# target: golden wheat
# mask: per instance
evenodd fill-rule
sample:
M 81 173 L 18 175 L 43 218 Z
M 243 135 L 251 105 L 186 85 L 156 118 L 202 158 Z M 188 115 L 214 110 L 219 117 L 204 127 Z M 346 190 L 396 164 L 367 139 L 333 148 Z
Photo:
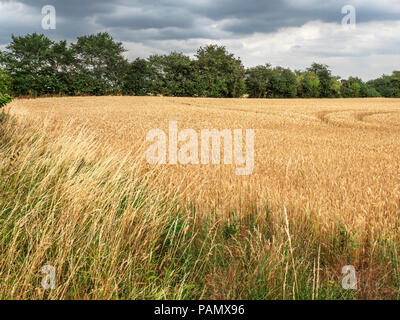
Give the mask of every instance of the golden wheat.
M 382 239 L 398 242 L 400 198 L 400 101 L 395 99 L 268 100 L 171 98 L 161 97 L 77 97 L 15 100 L 8 108 L 18 121 L 43 134 L 39 144 L 49 143 L 53 153 L 59 153 L 46 177 L 49 181 L 65 161 L 71 165 L 70 179 L 60 183 L 64 211 L 70 213 L 55 220 L 63 225 L 54 226 L 50 216 L 43 227 L 59 234 L 63 248 L 68 247 L 74 232 L 82 233 L 77 224 L 83 218 L 83 226 L 91 216 L 80 217 L 79 212 L 101 212 L 119 206 L 121 195 L 115 189 L 121 188 L 130 193 L 139 180 L 150 186 L 148 202 L 156 202 L 177 197 L 181 203 L 190 203 L 197 208 L 194 217 L 187 213 L 188 221 L 205 221 L 198 214 L 207 215 L 217 225 L 220 221 L 232 222 L 232 211 L 239 220 L 252 215 L 261 226 L 266 209 L 270 219 L 272 238 L 264 239 L 265 234 L 259 230 L 253 231 L 258 239 L 249 240 L 248 248 L 253 256 L 247 261 L 254 266 L 262 266 L 263 279 L 271 284 L 279 277 L 283 285 L 283 291 L 272 292 L 271 296 L 285 298 L 289 296 L 294 298 L 302 280 L 298 270 L 305 266 L 312 270 L 305 280 L 312 288 L 312 297 L 318 297 L 319 283 L 315 283 L 315 264 L 322 256 L 326 265 L 320 277 L 330 281 L 338 276 L 342 267 L 352 260 L 367 272 L 364 279 L 386 279 L 396 266 L 383 266 L 373 259 Z M 224 165 L 151 166 L 145 161 L 146 134 L 150 129 L 158 128 L 167 131 L 169 121 L 177 121 L 180 129 L 255 129 L 255 170 L 250 176 L 235 176 L 235 166 Z M 109 271 L 107 278 L 92 266 L 97 283 L 91 286 L 95 291 L 81 290 L 81 295 L 64 292 L 73 282 L 74 273 L 65 278 L 69 283 L 53 294 L 52 298 L 113 298 L 118 291 L 114 286 L 124 280 L 117 281 L 119 268 L 125 268 L 116 264 L 119 247 L 130 245 L 137 250 L 141 247 L 150 256 L 158 244 L 149 236 L 156 233 L 157 225 L 165 225 L 168 219 L 163 216 L 145 218 L 150 223 L 135 229 L 135 236 L 128 234 L 133 228 L 132 216 L 124 215 L 125 221 L 115 222 L 115 215 L 100 214 L 90 225 L 89 235 L 101 231 L 108 246 L 116 248 L 109 253 L 109 260 L 98 257 L 97 265 L 106 264 Z M 207 272 L 206 286 L 197 297 L 226 298 L 248 297 L 237 286 L 245 261 L 239 260 L 238 265 L 214 267 Z M 0 291 L 5 296 L 32 297 L 32 291 L 24 291 L 29 284 L 26 266 L 31 265 L 30 274 L 37 270 L 42 251 L 26 260 L 19 276 L 24 286 L 12 290 L 4 284 Z M 352 253 L 337 254 L 330 246 L 335 235 L 340 239 L 351 233 L 358 245 Z M 302 231 L 309 227 L 312 235 L 309 261 L 296 259 L 296 252 L 302 249 Z M 366 280 L 362 297 L 384 296 L 387 289 L 375 286 Z M 82 159 L 96 167 L 78 180 L 74 173 Z M 148 256 L 134 252 L 125 265 L 148 262 Z M 231 257 L 247 256 L 242 247 L 234 245 L 227 248 Z M 68 250 L 60 249 L 56 265 L 64 265 L 69 255 Z M 36 239 L 43 251 L 52 241 L 53 235 L 43 232 L 48 239 Z M 182 297 L 183 292 L 165 291 L 151 297 Z M 99 188 L 98 181 L 103 179 L 105 174 L 109 177 L 109 186 Z M 9 251 L 6 260 L 16 261 L 17 252 Z M 291 283 L 292 293 L 287 287 L 288 272 L 293 272 Z M 289 244 L 291 257 L 285 257 L 283 252 Z M 3 263 L 3 273 L 11 265 Z M 146 296 L 139 291 L 133 298 Z M 271 257 L 265 261 L 266 250 Z M 76 260 L 77 269 L 81 262 Z M 210 252 L 215 249 L 211 244 Z M 219 282 L 224 283 L 222 290 Z M 380 275 L 371 275 L 379 271 Z
M 17 100 L 11 106 L 11 111 L 27 118 L 35 118 L 53 134 L 59 133 L 65 124 L 72 121 L 76 125 L 83 126 L 95 136 L 98 143 L 106 149 L 112 147 L 113 152 L 134 153 L 145 144 L 146 132 L 154 128 L 167 129 L 169 121 L 177 120 L 180 129 L 189 128 L 196 129 L 255 129 L 256 134 L 255 151 L 255 172 L 248 177 L 237 177 L 234 172 L 234 167 L 227 165 L 169 166 L 166 174 L 160 178 L 162 185 L 172 188 L 177 188 L 188 198 L 208 207 L 222 207 L 228 212 L 232 209 L 245 208 L 250 203 L 263 207 L 266 201 L 276 207 L 295 206 L 316 210 L 327 225 L 332 218 L 339 217 L 359 230 L 365 223 L 374 221 L 374 229 L 384 232 L 398 220 L 396 213 L 399 209 L 400 189 L 400 102 L 395 99 L 303 100 L 268 100 L 163 98 L 121 97 L 102 97 L 98 98 L 67 98 L 27 100 Z

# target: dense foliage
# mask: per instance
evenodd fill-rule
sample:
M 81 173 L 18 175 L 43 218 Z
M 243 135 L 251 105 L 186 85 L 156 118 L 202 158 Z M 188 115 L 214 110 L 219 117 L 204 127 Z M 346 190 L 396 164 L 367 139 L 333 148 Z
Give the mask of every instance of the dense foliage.
M 375 97 L 400 97 L 400 71 L 394 71 L 391 76 L 384 75 L 380 78 L 366 83 L 355 77 L 351 77 L 347 80 L 334 76 L 327 65 L 314 63 L 304 71 L 293 71 L 287 68 L 277 67 L 273 68 L 268 64 L 245 69 L 241 61 L 223 47 L 212 45 L 200 48 L 193 59 L 181 53 L 175 52 L 165 55 L 153 55 L 146 59 L 138 59 L 130 62 L 123 55 L 126 50 L 121 43 L 116 41 L 107 33 L 79 37 L 76 42 L 68 45 L 66 41 L 55 42 L 42 35 L 34 34 L 18 37 L 12 36 L 12 40 L 5 50 L 0 52 L 0 66 L 5 70 L 5 75 L 0 76 L 0 85 L 10 78 L 14 80 L 8 83 L 9 93 L 15 96 L 72 95 L 106 95 L 110 94 L 221 97 L 241 97 L 245 94 L 254 98 L 296 98 Z M 4 100 L 5 92 L 1 93 Z
M 367 86 L 374 88 L 378 93 L 380 95 L 384 97 L 400 97 L 400 71 L 394 71 L 392 75 L 390 76 L 385 75 L 378 79 L 367 82 Z
M 8 88 L 11 82 L 10 78 L 6 73 L 5 74 L 1 68 L 0 71 L 0 108 L 11 101 L 11 97 L 8 94 Z

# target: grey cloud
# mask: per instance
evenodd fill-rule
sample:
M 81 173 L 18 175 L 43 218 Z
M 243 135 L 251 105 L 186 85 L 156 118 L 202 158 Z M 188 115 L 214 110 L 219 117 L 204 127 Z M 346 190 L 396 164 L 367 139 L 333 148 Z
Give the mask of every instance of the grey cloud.
M 341 10 L 343 5 L 355 3 L 349 0 L 309 2 L 309 4 L 297 5 L 293 1 L 237 0 L 202 1 L 182 1 L 178 0 L 158 1 L 150 0 L 144 1 L 136 0 L 132 1 L 120 0 L 116 1 L 96 0 L 52 0 L 21 0 L 27 5 L 39 9 L 44 5 L 51 3 L 57 8 L 57 14 L 66 19 L 74 19 L 88 17 L 95 17 L 97 23 L 105 28 L 122 27 L 137 29 L 174 27 L 189 28 L 197 28 L 196 19 L 200 17 L 206 17 L 217 22 L 228 19 L 239 21 L 225 26 L 225 30 L 235 33 L 248 34 L 255 32 L 272 32 L 282 27 L 293 26 L 299 26 L 311 20 L 320 20 L 326 22 L 335 22 L 340 23 L 342 17 Z M 381 6 L 372 7 L 358 4 L 358 21 L 361 22 L 399 19 L 399 13 L 393 13 L 389 8 Z M 128 15 L 122 11 L 116 14 L 116 7 L 131 9 L 140 9 L 142 11 Z
M 135 43 L 147 52 L 158 52 L 170 49 L 192 53 L 198 43 L 216 42 L 223 43 L 234 43 L 234 40 L 250 36 L 256 33 L 271 34 L 288 27 L 300 27 L 311 21 L 319 21 L 340 24 L 343 16 L 341 10 L 344 5 L 351 4 L 356 6 L 358 23 L 377 21 L 400 21 L 400 5 L 397 0 L 385 0 L 381 2 L 369 0 L 279 0 L 157 0 L 26 0 L 4 1 L 0 0 L 0 11 L 5 3 L 24 4 L 24 7 L 15 18 L 9 17 L 2 21 L 0 12 L 0 46 L 9 43 L 11 34 L 20 35 L 35 32 L 42 33 L 55 40 L 66 39 L 74 42 L 77 36 L 104 31 L 110 32 L 117 40 L 129 43 Z M 45 31 L 41 27 L 41 7 L 49 4 L 54 5 L 57 11 L 57 29 Z M 330 56 L 330 52 L 322 49 L 329 39 L 319 39 L 314 48 L 301 49 L 301 43 L 292 49 L 314 58 Z M 400 47 L 399 43 L 391 43 L 376 49 L 374 53 L 393 55 Z M 331 53 L 337 57 L 354 57 L 361 54 L 358 50 L 351 52 L 345 50 Z M 238 51 L 245 50 L 235 41 Z M 252 54 L 244 52 L 243 56 Z
M 248 1 L 236 0 L 223 0 L 221 1 L 215 1 L 209 7 L 205 6 L 196 9 L 202 14 L 217 21 L 227 19 L 233 20 L 232 22 L 225 25 L 224 30 L 240 34 L 251 34 L 255 32 L 273 32 L 283 27 L 298 27 L 309 21 L 318 20 L 325 22 L 340 23 L 343 17 L 342 10 L 343 6 L 354 3 L 354 1 L 345 0 L 333 1 L 322 1 L 307 5 L 296 6 L 286 1 L 274 1 L 252 0 Z M 360 23 L 372 21 L 377 21 L 396 20 L 400 19 L 400 13 L 392 12 L 390 7 L 373 7 L 357 4 L 355 7 L 357 11 L 357 21 Z
M 46 5 L 53 5 L 57 10 L 58 15 L 67 18 L 80 18 L 88 16 L 92 16 L 99 13 L 103 13 L 112 12 L 115 5 L 119 1 L 95 0 L 67 0 L 69 1 L 61 0 L 21 0 L 16 2 L 22 3 L 32 8 L 35 8 L 39 13 L 42 7 Z M 0 1 L 1 2 L 7 2 L 5 1 Z
M 151 29 L 160 29 L 168 27 L 175 27 L 185 29 L 194 27 L 193 20 L 186 12 L 171 12 L 168 14 L 161 14 L 158 12 L 153 10 L 151 11 L 139 12 L 128 15 L 120 16 L 103 14 L 97 17 L 95 21 L 100 25 L 106 26 L 110 28 L 128 28 L 132 30 Z
M 300 26 L 309 21 L 314 20 L 340 23 L 342 17 L 341 10 L 342 6 L 354 2 L 350 0 L 302 1 L 287 0 L 281 1 L 251 0 L 188 1 L 178 0 L 118 0 L 114 1 L 100 0 L 20 0 L 19 3 L 23 3 L 39 14 L 42 6 L 49 4 L 55 5 L 57 12 L 60 22 L 57 30 L 51 33 L 56 37 L 66 37 L 72 39 L 79 35 L 89 33 L 94 31 L 111 30 L 117 38 L 120 32 L 124 34 L 126 40 L 137 41 L 142 40 L 140 30 L 155 29 L 159 31 L 148 35 L 154 40 L 162 38 L 167 39 L 176 36 L 180 39 L 199 38 L 209 37 L 216 38 L 218 33 L 207 32 L 204 24 L 215 23 L 219 25 L 221 35 L 226 36 L 225 32 L 231 33 L 232 38 L 236 35 L 248 35 L 258 32 L 268 33 L 273 32 L 283 27 L 293 27 Z M 358 5 L 358 22 L 393 20 L 400 19 L 398 12 L 392 12 L 390 7 Z M 0 38 L 4 37 L 3 31 Z

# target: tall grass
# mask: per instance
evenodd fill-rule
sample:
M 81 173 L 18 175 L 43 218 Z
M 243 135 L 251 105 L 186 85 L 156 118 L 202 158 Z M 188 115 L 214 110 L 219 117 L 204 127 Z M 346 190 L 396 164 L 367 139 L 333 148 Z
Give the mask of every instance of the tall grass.
M 103 146 L 83 128 L 70 127 L 51 140 L 42 129 L 2 113 L 0 128 L 0 299 L 330 299 L 399 298 L 399 242 L 397 234 L 390 240 L 380 239 L 377 235 L 368 236 L 368 232 L 352 233 L 344 224 L 321 225 L 315 211 L 305 208 L 272 206 L 266 201 L 264 209 L 232 210 L 230 215 L 219 214 L 218 208 L 200 209 L 196 202 L 180 199 L 179 191 L 173 192 L 154 183 L 156 177 L 164 173 L 162 168 L 148 168 L 140 158 L 140 153 L 128 156 L 105 151 Z M 358 272 L 358 290 L 346 291 L 341 288 L 342 267 L 349 264 L 354 265 Z M 56 289 L 47 291 L 41 287 L 41 267 L 52 264 L 56 270 Z M 251 202 L 245 207 L 253 208 Z

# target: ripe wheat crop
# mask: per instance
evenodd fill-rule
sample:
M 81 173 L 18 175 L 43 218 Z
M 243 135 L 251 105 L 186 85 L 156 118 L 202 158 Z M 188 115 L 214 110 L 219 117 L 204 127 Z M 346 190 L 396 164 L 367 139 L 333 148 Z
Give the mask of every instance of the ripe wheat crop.
M 0 194 L 0 298 L 99 299 L 330 299 L 399 298 L 400 278 L 399 262 L 400 174 L 400 101 L 395 99 L 260 100 L 145 97 L 76 97 L 16 100 L 9 105 L 0 125 L 0 157 L 1 171 Z M 235 175 L 236 167 L 228 164 L 186 165 L 150 165 L 146 160 L 146 133 L 155 127 L 168 132 L 169 121 L 176 121 L 180 129 L 255 129 L 254 169 L 248 177 Z M 344 290 L 341 283 L 342 266 L 353 265 L 357 272 L 357 290 Z M 47 292 L 40 286 L 43 265 L 53 265 L 56 271 L 56 289 Z

